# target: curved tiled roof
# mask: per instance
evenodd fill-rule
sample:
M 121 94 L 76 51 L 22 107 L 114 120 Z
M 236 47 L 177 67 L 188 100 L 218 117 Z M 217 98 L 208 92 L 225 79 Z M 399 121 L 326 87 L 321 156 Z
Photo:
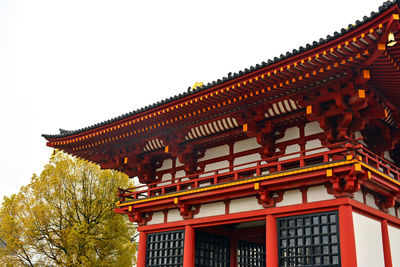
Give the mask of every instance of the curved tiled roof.
M 347 28 L 342 28 L 339 32 L 335 31 L 332 35 L 328 35 L 324 38 L 321 38 L 317 41 L 312 42 L 291 51 L 286 52 L 286 54 L 282 54 L 278 57 L 275 57 L 259 64 L 250 67 L 233 74 L 230 72 L 227 76 L 202 86 L 192 89 L 190 87 L 184 92 L 166 99 L 157 102 L 108 120 L 83 128 L 76 130 L 68 130 L 60 129 L 60 134 L 51 135 L 47 134 L 41 135 L 46 138 L 59 138 L 66 137 L 110 124 L 116 122 L 161 106 L 177 100 L 214 87 L 223 83 L 233 80 L 257 70 L 277 63 L 283 60 L 307 51 L 338 38 L 351 31 L 359 27 L 377 16 L 394 5 L 396 4 L 400 6 L 400 0 L 396 0 L 394 1 L 386 1 L 379 7 L 377 12 L 371 12 L 369 16 L 364 16 L 362 21 L 358 20 L 353 24 L 349 24 Z

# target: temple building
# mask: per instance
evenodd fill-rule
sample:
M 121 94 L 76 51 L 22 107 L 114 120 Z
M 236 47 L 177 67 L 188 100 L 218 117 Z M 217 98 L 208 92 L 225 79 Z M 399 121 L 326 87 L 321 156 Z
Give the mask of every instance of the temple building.
M 56 135 L 44 135 L 49 146 L 98 164 L 104 169 L 114 169 L 139 178 L 140 184 L 134 188 L 121 188 L 115 212 L 124 214 L 139 225 L 140 236 L 137 267 L 169 266 L 232 267 L 342 266 L 347 267 L 400 267 L 400 39 L 399 25 L 400 2 L 386 2 L 375 12 L 345 29 L 274 59 L 227 76 L 209 84 L 196 87 L 170 98 L 105 122 L 74 131 L 63 131 Z

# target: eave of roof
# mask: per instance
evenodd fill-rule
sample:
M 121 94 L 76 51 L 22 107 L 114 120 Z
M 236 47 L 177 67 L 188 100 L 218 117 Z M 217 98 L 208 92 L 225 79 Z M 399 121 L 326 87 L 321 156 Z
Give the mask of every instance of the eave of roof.
M 86 132 L 108 125 L 113 124 L 134 116 L 138 116 L 156 108 L 167 105 L 175 101 L 183 99 L 220 86 L 221 85 L 241 79 L 251 74 L 275 65 L 277 65 L 286 60 L 308 52 L 329 43 L 339 39 L 349 33 L 353 32 L 367 24 L 367 23 L 383 13 L 395 5 L 400 6 L 400 0 L 394 1 L 386 1 L 378 8 L 378 12 L 371 12 L 370 16 L 364 16 L 362 21 L 358 20 L 353 24 L 349 24 L 347 28 L 343 28 L 338 32 L 334 32 L 333 35 L 327 35 L 326 38 L 321 38 L 317 41 L 312 42 L 293 50 L 274 58 L 260 64 L 255 65 L 217 80 L 192 90 L 190 88 L 186 91 L 182 93 L 133 111 L 105 121 L 80 129 L 69 131 L 60 129 L 60 134 L 42 134 L 43 137 L 50 141 L 61 138 L 65 138 Z

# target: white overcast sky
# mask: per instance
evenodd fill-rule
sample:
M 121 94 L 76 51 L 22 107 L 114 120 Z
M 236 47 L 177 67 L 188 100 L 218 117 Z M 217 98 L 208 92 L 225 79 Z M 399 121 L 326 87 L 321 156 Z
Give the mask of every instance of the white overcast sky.
M 39 174 L 51 155 L 51 149 L 47 148 L 41 134 L 57 134 L 59 128 L 73 130 L 109 119 L 182 92 L 199 80 L 206 83 L 223 77 L 229 72 L 235 72 L 280 55 L 339 30 L 376 10 L 382 4 L 382 0 L 346 0 L 326 1 L 322 0 L 284 1 L 192 1 L 62 0 L 0 0 L 0 198 L 17 192 L 21 186 L 28 184 L 33 173 Z

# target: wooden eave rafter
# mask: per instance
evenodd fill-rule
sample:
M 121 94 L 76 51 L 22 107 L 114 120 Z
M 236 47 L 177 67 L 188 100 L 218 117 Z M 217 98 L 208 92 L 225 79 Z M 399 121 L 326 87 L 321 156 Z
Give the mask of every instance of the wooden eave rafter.
M 388 48 L 376 61 L 370 68 L 372 77 L 370 83 L 373 87 L 378 89 L 389 99 L 396 105 L 399 106 L 400 102 L 400 96 L 398 93 L 398 88 L 400 88 L 400 49 L 396 48 Z
M 263 103 L 314 85 L 342 76 L 351 71 L 353 67 L 360 66 L 371 57 L 378 40 L 386 38 L 385 34 L 392 29 L 395 23 L 398 29 L 399 10 L 398 5 L 394 6 L 376 18 L 337 38 L 301 53 L 229 81 L 172 102 L 116 122 L 70 136 L 57 138 L 48 138 L 47 145 L 86 158 L 94 150 L 103 150 L 110 144 L 143 139 L 143 136 L 154 136 L 171 129 L 178 129 L 195 121 L 201 122 L 211 117 L 219 116 L 240 107 Z M 398 48 L 394 49 L 390 48 L 386 54 L 392 57 L 397 64 L 400 52 Z M 376 64 L 380 64 L 383 54 L 377 60 Z M 389 65 L 390 61 L 384 61 L 385 65 Z M 375 71 L 373 64 L 371 72 Z M 387 90 L 393 90 L 391 86 Z

